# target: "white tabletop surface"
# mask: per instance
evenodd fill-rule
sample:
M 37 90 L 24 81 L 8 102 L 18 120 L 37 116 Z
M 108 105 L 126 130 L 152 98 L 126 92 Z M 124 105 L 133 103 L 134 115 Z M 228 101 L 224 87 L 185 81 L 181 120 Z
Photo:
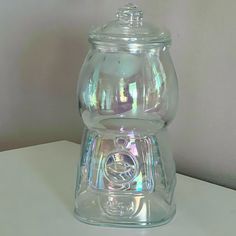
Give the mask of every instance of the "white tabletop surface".
M 176 200 L 177 206 L 177 213 L 175 217 L 169 224 L 155 228 L 145 229 L 127 229 L 91 226 L 80 222 L 73 217 L 73 210 L 74 192 L 76 173 L 76 168 L 79 157 L 80 149 L 80 145 L 66 141 L 57 142 L 1 152 L 0 155 L 0 236 L 70 236 L 74 235 L 95 236 L 103 235 L 116 236 L 120 235 L 139 236 L 151 235 L 170 236 L 236 236 L 236 191 L 225 188 L 219 186 L 181 175 L 177 174 Z

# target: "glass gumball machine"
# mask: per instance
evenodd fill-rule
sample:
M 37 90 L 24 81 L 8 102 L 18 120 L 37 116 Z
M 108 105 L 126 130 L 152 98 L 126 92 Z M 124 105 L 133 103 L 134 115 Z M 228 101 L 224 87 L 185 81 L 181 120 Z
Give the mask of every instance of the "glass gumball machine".
M 81 157 L 78 168 L 78 173 L 76 186 L 75 215 L 79 220 L 90 224 L 127 227 L 150 227 L 168 223 L 173 217 L 176 210 L 173 198 L 176 181 L 175 165 L 169 145 L 166 128 L 173 118 L 176 112 L 178 93 L 176 73 L 169 53 L 170 37 L 169 33 L 144 22 L 142 11 L 132 4 L 129 4 L 118 10 L 115 20 L 92 31 L 89 35 L 89 40 L 91 47 L 86 57 L 79 76 L 77 94 L 80 113 L 86 128 L 83 137 Z

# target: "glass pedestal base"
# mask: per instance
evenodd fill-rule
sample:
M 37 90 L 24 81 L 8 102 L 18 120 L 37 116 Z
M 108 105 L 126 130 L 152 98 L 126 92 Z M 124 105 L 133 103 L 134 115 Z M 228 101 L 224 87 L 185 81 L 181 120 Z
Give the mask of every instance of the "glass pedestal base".
M 173 198 L 176 180 L 175 171 L 175 165 L 169 148 L 165 129 L 161 129 L 158 133 L 151 135 L 128 135 L 100 134 L 94 131 L 87 130 L 83 140 L 81 161 L 78 167 L 78 174 L 76 188 L 75 211 L 75 215 L 80 221 L 91 224 L 121 227 L 151 227 L 161 225 L 170 221 L 173 217 L 175 213 L 175 204 Z

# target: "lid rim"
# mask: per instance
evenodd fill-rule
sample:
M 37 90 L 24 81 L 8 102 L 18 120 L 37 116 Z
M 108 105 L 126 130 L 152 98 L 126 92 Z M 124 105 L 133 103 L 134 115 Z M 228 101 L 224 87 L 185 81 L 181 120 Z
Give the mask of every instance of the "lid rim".
M 144 51 L 152 49 L 160 48 L 165 47 L 169 48 L 171 44 L 171 41 L 165 42 L 153 42 L 145 43 L 145 44 L 142 42 L 134 42 L 130 43 L 124 42 L 117 43 L 117 42 L 110 41 L 92 40 L 90 39 L 88 40 L 92 47 L 93 48 L 101 49 L 105 51 L 118 51 L 122 49 L 128 50 L 134 52 Z
M 101 35 L 95 34 L 97 35 L 89 35 L 89 37 L 88 39 L 90 43 L 98 42 L 103 43 L 123 44 L 135 44 L 140 43 L 144 45 L 153 44 L 157 43 L 170 44 L 171 42 L 171 38 L 169 37 L 164 38 L 150 37 L 138 37 L 140 38 L 134 37 L 123 37 L 121 38 L 117 36 L 109 35 L 109 37 L 105 37 L 105 35 Z

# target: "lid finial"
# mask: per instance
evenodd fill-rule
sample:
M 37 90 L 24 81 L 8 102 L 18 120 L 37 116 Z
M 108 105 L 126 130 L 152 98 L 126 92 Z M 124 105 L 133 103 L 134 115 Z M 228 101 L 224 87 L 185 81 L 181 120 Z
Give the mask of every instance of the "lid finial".
M 135 5 L 131 3 L 128 4 L 118 10 L 116 15 L 118 20 L 123 22 L 125 23 L 129 23 L 131 24 L 136 23 L 140 24 L 142 22 L 143 14 L 142 10 L 141 10 Z

